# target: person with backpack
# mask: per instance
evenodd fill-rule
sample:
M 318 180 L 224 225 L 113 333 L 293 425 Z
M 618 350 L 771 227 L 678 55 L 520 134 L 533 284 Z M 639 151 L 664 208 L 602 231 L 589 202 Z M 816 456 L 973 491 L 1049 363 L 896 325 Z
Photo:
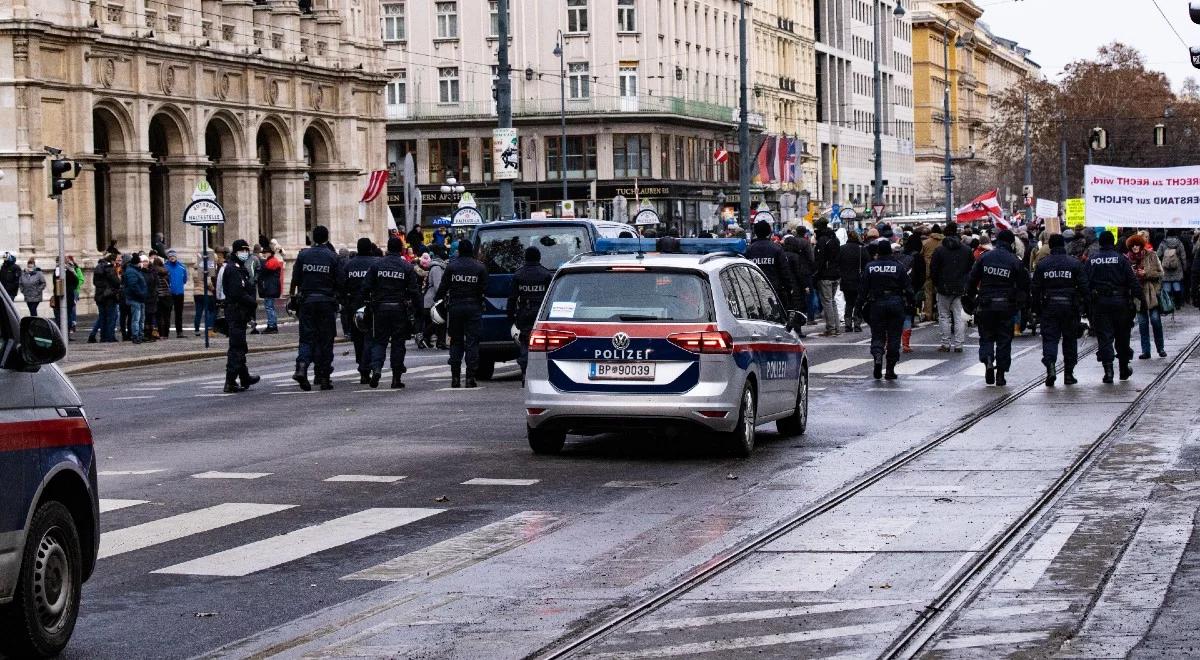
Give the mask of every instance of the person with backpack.
M 957 227 L 952 223 L 946 224 L 943 241 L 931 257 L 929 274 L 936 294 L 940 339 L 939 351 L 961 353 L 965 344 L 966 320 L 962 299 L 967 290 L 968 278 L 974 263 L 972 251 L 962 244 L 958 236 Z
M 1159 299 L 1164 270 L 1155 251 L 1147 247 L 1149 241 L 1141 234 L 1135 234 L 1127 240 L 1129 251 L 1128 258 L 1141 288 L 1141 294 L 1135 301 L 1137 310 L 1136 314 L 1141 342 L 1141 352 L 1138 359 L 1149 359 L 1151 346 L 1150 337 L 1152 329 L 1154 344 L 1160 357 L 1166 357 Z
M 272 248 L 266 247 L 261 250 L 262 270 L 257 280 L 258 295 L 262 299 L 266 318 L 266 327 L 262 332 L 266 334 L 278 334 L 278 325 L 276 303 L 281 296 L 284 285 L 284 262 Z
M 1187 250 L 1184 243 L 1180 238 L 1178 229 L 1172 229 L 1167 232 L 1166 238 L 1159 243 L 1157 254 L 1163 271 L 1162 280 L 1162 289 L 1168 293 L 1177 308 L 1183 305 L 1185 301 L 1185 292 L 1184 283 L 1188 275 L 1187 262 Z
M 848 332 L 862 332 L 862 319 L 860 307 L 856 304 L 863 271 L 866 264 L 870 259 L 861 241 L 857 231 L 850 230 L 847 235 L 847 242 L 840 247 L 838 254 L 838 271 L 845 301 L 844 322 L 843 331 Z
M 828 227 L 828 222 L 823 219 L 816 224 L 815 267 L 815 279 L 826 326 L 822 336 L 840 336 L 839 319 L 836 297 L 839 283 L 840 271 L 838 260 L 841 246 L 836 234 Z
M 435 347 L 440 350 L 447 350 L 445 325 L 436 323 L 432 320 L 431 311 L 436 301 L 436 294 L 441 284 L 446 269 L 445 252 L 444 246 L 434 243 L 427 254 L 430 258 L 425 281 L 422 305 L 423 334 L 421 340 L 425 349 Z

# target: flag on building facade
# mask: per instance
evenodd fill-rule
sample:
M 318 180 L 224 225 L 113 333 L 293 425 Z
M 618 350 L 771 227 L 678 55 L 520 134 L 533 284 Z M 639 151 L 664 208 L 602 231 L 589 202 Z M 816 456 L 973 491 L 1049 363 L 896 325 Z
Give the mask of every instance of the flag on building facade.
M 787 146 L 785 158 L 783 183 L 795 183 L 797 179 L 798 140 L 790 137 L 787 141 Z
M 961 224 L 980 221 L 990 221 L 1001 229 L 1009 228 L 1008 224 L 1004 219 L 998 196 L 998 190 L 992 190 L 977 197 L 967 204 L 958 209 L 956 216 L 956 221 Z
M 714 151 L 713 156 L 714 161 L 719 164 L 725 164 L 729 159 L 729 151 L 725 147 L 721 146 L 716 148 Z
M 764 136 L 756 156 L 756 173 L 760 184 L 767 184 L 773 180 L 773 163 L 775 159 L 775 155 L 776 141 L 770 136 Z
M 372 171 L 369 177 L 366 188 L 360 200 L 364 204 L 374 201 L 386 188 L 389 176 L 388 171 L 385 169 Z

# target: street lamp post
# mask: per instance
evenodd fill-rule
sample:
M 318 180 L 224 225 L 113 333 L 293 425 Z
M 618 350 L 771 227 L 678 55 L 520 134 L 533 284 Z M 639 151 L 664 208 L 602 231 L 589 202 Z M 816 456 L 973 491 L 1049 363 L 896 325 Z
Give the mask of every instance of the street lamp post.
M 738 135 L 739 151 L 739 223 L 748 223 L 750 216 L 750 143 L 748 117 L 748 83 L 746 1 L 740 0 L 739 5 L 739 97 L 740 101 Z
M 943 99 L 943 122 L 945 147 L 944 160 L 944 174 L 942 178 L 945 183 L 945 219 L 947 224 L 954 223 L 953 210 L 953 186 L 954 176 L 952 170 L 951 135 L 950 122 L 950 89 L 949 44 L 952 32 L 957 29 L 957 23 L 952 19 L 942 21 L 946 32 L 943 44 L 944 57 L 945 85 Z M 955 48 L 962 47 L 962 42 L 956 38 Z
M 874 73 L 873 84 L 875 116 L 874 121 L 874 161 L 873 205 L 878 206 L 883 204 L 883 180 L 882 141 L 881 137 L 883 108 L 881 95 L 882 91 L 881 65 L 882 47 L 882 36 L 880 3 L 876 1 L 874 5 L 874 36 L 875 40 L 874 57 Z M 905 14 L 905 10 L 898 0 L 892 14 L 898 18 Z
M 508 41 L 509 27 L 508 8 L 509 0 L 498 0 L 498 60 L 499 78 L 497 82 L 497 107 L 499 128 L 512 128 L 511 82 L 508 52 Z M 511 219 L 515 217 L 513 183 L 511 179 L 502 179 L 499 183 L 500 211 L 501 219 Z M 492 154 L 484 154 L 484 158 L 493 158 Z
M 565 54 L 563 33 L 560 28 L 557 32 L 557 42 L 553 53 L 560 58 L 560 120 L 561 126 L 560 149 L 560 176 L 562 180 L 562 193 L 561 200 L 566 201 L 568 197 L 566 158 L 566 144 L 565 93 L 566 83 Z

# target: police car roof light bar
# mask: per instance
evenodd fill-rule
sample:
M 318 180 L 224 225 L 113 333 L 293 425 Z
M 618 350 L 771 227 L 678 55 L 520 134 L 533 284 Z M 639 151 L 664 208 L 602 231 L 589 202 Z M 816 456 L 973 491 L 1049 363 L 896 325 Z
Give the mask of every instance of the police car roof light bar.
M 718 253 L 729 253 L 744 254 L 747 244 L 745 239 L 700 239 L 690 238 L 679 240 L 679 252 L 683 254 L 698 255 L 708 255 Z M 657 252 L 657 240 L 650 238 L 601 238 L 596 241 L 594 252 L 604 254 L 629 254 L 653 252 Z

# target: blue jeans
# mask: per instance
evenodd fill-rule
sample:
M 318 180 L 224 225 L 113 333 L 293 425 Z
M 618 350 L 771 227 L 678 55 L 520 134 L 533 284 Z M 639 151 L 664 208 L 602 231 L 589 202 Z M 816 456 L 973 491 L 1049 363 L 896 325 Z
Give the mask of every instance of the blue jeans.
M 206 295 L 193 295 L 195 308 L 194 319 L 194 331 L 199 332 L 201 328 L 201 322 L 202 314 L 206 321 L 206 327 L 212 328 L 215 321 L 215 306 L 212 294 Z
M 145 303 L 130 301 L 128 305 L 130 309 L 131 337 L 135 340 L 142 340 L 144 331 L 144 321 Z
M 276 298 L 263 298 L 263 304 L 266 315 L 267 328 L 277 328 Z
M 118 307 L 116 302 L 112 302 L 99 305 L 99 314 L 97 319 L 93 326 L 91 333 L 93 336 L 99 332 L 101 341 L 108 342 L 116 341 L 116 327 L 118 319 Z
M 1159 352 L 1164 352 L 1164 339 L 1160 313 L 1157 308 L 1149 310 L 1149 315 L 1144 311 L 1138 313 L 1137 317 L 1143 355 L 1149 355 L 1151 350 L 1150 339 L 1150 329 L 1148 326 L 1152 327 L 1155 346 Z

